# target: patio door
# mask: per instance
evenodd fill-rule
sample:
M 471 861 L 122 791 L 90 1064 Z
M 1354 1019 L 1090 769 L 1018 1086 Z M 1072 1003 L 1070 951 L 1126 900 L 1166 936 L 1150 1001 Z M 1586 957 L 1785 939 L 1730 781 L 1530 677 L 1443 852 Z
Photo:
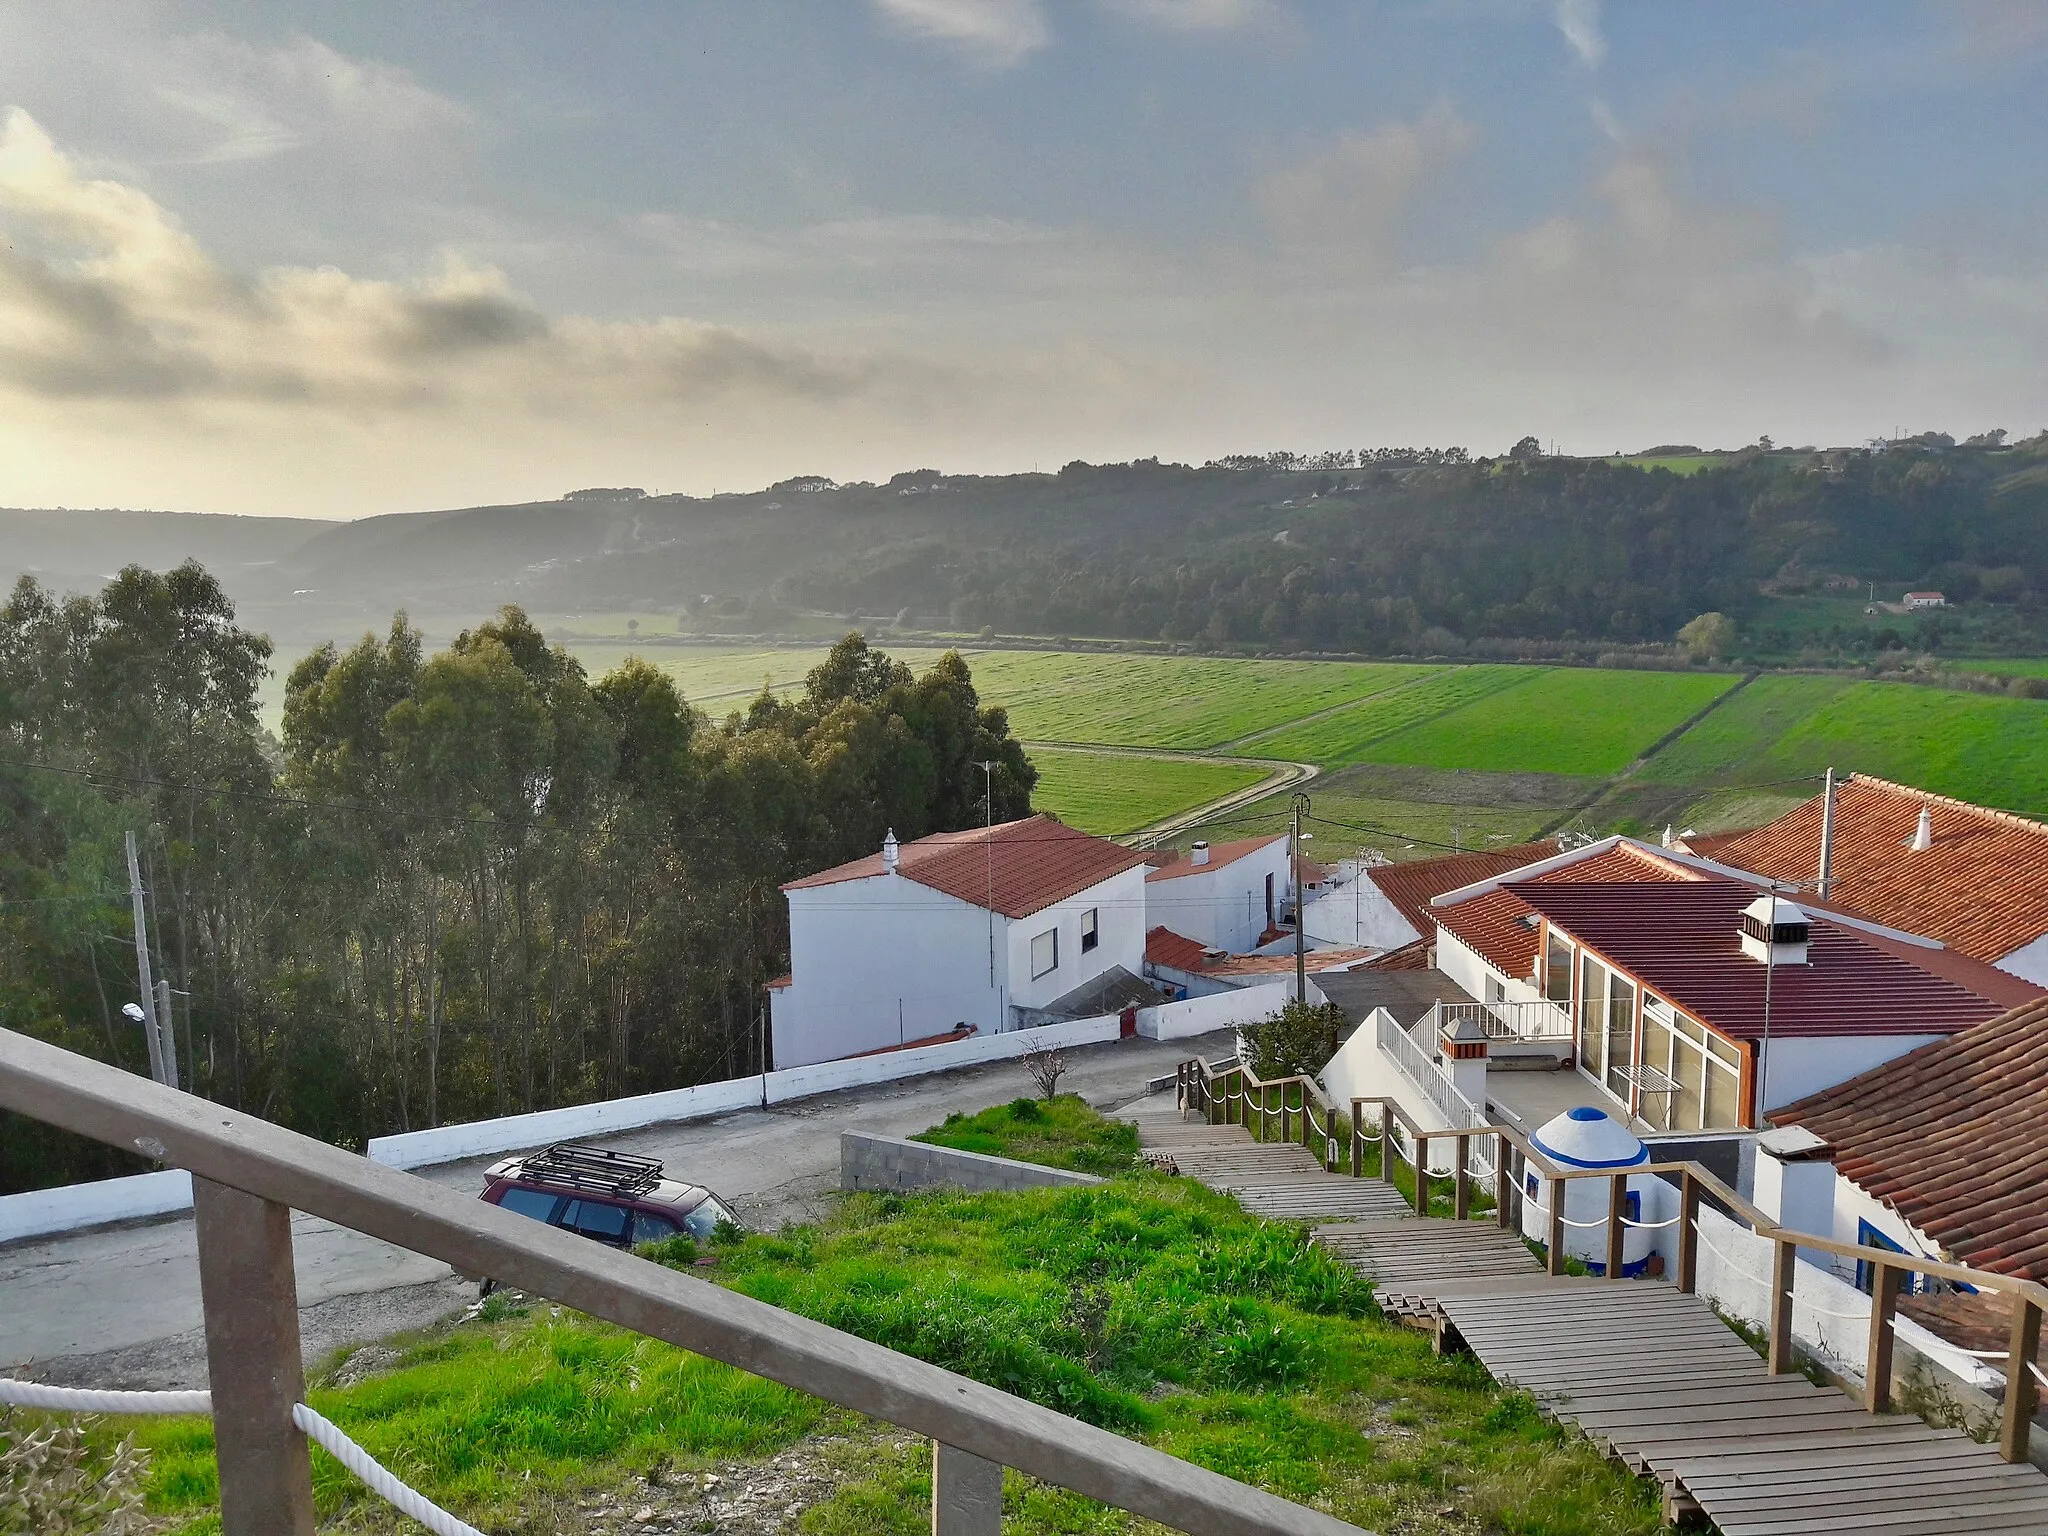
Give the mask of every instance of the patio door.
M 1622 975 L 1610 972 L 1606 1014 L 1603 1080 L 1609 1091 L 1633 1109 L 1632 1084 L 1624 1074 L 1634 1063 L 1637 999 L 1635 985 Z

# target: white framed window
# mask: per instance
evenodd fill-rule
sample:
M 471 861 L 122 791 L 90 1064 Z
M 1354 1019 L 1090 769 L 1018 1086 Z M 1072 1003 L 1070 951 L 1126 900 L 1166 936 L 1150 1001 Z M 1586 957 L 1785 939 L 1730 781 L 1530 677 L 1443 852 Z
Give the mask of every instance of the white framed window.
M 1058 930 L 1054 928 L 1033 937 L 1030 950 L 1032 979 L 1037 979 L 1056 969 L 1058 965 Z
M 1098 918 L 1098 909 L 1091 908 L 1083 912 L 1080 923 L 1080 949 L 1084 953 L 1094 950 L 1099 943 Z

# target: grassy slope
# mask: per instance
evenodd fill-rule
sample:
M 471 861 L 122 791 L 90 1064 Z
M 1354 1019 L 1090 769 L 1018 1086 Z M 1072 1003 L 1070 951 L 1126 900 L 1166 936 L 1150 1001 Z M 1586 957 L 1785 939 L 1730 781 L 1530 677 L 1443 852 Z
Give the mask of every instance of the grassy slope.
M 1363 755 L 1372 761 L 1488 771 L 1518 771 L 1605 776 L 1620 771 L 1649 746 L 1736 683 L 1729 675 L 1555 669 L 1530 676 L 1512 687 L 1371 745 Z
M 1762 756 L 1759 765 L 1769 777 L 1818 772 L 1827 766 L 1863 771 L 1985 804 L 2035 814 L 2048 811 L 2048 702 L 1995 697 L 1904 685 L 1868 682 L 1848 687 L 1820 709 L 1793 724 Z
M 1756 679 L 1646 764 L 1642 776 L 1655 780 L 1705 783 L 1756 778 L 1756 760 L 1791 727 L 1820 709 L 1853 684 L 1850 678 L 1767 675 Z
M 983 701 L 1008 707 L 1013 731 L 1024 739 L 1196 749 L 1211 748 L 1244 735 L 1392 687 L 1429 669 L 1399 665 L 1033 652 L 987 652 L 973 658 L 974 679 Z
M 1100 1175 L 1132 1172 L 1137 1167 L 1138 1133 L 1130 1122 L 1104 1118 L 1073 1095 L 1062 1095 L 1049 1102 L 1024 1097 L 969 1115 L 958 1113 L 912 1139 L 940 1146 Z
M 1455 848 L 1499 847 L 1526 840 L 1557 813 L 1541 807 L 1517 806 L 1498 807 L 1390 797 L 1319 779 L 1306 786 L 1311 799 L 1309 856 L 1330 863 L 1356 855 L 1360 847 L 1375 847 L 1396 862 L 1432 857 Z M 1259 800 L 1230 816 L 1228 836 L 1235 838 L 1288 829 L 1292 794 L 1284 793 Z M 1226 835 L 1196 827 L 1171 840 L 1180 847 L 1197 837 Z
M 1257 782 L 1265 775 L 1259 769 L 1235 764 L 1035 747 L 1029 754 L 1041 777 L 1033 795 L 1033 808 L 1052 812 L 1071 825 L 1098 835 L 1117 836 Z
M 1308 761 L 1329 766 L 1365 761 L 1372 743 L 1438 717 L 1491 694 L 1517 686 L 1545 669 L 1483 665 L 1457 668 L 1386 695 L 1264 739 L 1246 749 L 1257 756 Z

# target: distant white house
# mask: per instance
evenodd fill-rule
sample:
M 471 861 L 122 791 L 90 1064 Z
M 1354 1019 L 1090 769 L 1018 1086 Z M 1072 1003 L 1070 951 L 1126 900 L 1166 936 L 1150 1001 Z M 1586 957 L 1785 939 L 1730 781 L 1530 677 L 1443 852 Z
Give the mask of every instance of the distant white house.
M 784 885 L 790 912 L 792 972 L 769 986 L 774 1065 L 784 1068 L 892 1048 L 969 1027 L 987 1034 L 1051 1015 L 1110 1012 L 1143 991 L 1146 855 L 1039 815 L 982 829 L 936 835 L 899 845 L 892 833 L 878 853 Z
M 1144 879 L 1145 926 L 1164 927 L 1205 947 L 1236 954 L 1256 950 L 1291 901 L 1288 867 L 1288 837 L 1284 833 L 1220 843 L 1194 842 L 1186 856 L 1152 870 Z
M 1905 593 L 1904 600 L 1906 607 L 1910 610 L 1937 608 L 1946 605 L 1945 595 L 1938 591 L 1920 591 Z

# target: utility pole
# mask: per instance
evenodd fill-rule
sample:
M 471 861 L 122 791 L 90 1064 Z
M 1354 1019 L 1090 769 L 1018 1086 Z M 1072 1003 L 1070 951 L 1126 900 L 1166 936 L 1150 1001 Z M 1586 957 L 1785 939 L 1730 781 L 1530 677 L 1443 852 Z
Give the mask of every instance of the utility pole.
M 126 834 L 126 855 L 131 887 L 131 899 L 139 982 L 139 1011 L 148 1049 L 152 1076 L 156 1081 L 177 1087 L 175 1055 L 167 1046 L 157 1013 L 158 995 L 153 981 L 147 940 L 143 889 L 140 875 L 136 834 L 132 830 Z
M 1296 1000 L 1305 1003 L 1305 956 L 1303 906 L 1300 873 L 1301 819 L 1310 807 L 1310 799 L 1306 794 L 1298 792 L 1292 796 L 1292 816 L 1289 872 L 1294 898 Z
M 994 933 L 992 827 L 992 783 L 995 760 L 986 760 L 978 763 L 985 775 L 985 831 L 986 909 L 988 932 L 989 985 L 993 997 L 997 988 Z M 1000 1032 L 1003 1021 L 999 1015 L 995 1022 L 996 1029 Z
M 1816 894 L 1823 903 L 1829 899 L 1832 880 L 1832 852 L 1835 806 L 1835 770 L 1830 766 L 1825 773 L 1820 852 L 1817 869 Z

